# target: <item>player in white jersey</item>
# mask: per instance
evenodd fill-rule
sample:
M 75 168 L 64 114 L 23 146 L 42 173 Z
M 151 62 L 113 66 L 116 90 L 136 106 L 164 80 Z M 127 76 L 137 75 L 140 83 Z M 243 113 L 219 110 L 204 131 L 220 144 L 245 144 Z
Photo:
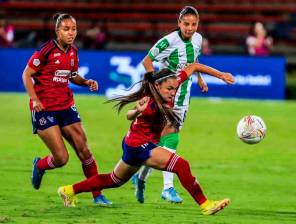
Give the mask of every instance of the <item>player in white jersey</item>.
M 147 72 L 154 71 L 153 61 L 158 61 L 162 68 L 167 68 L 177 73 L 189 64 L 196 62 L 201 51 L 202 41 L 202 37 L 197 31 L 199 19 L 199 15 L 196 9 L 191 6 L 185 6 L 180 12 L 178 20 L 178 30 L 174 31 L 160 39 L 150 50 L 148 54 L 143 60 L 143 64 Z M 181 121 L 179 129 L 168 127 L 164 128 L 159 144 L 168 150 L 174 152 L 176 151 L 179 141 L 179 132 L 185 120 L 186 115 L 189 106 L 190 92 L 192 81 L 190 78 L 180 86 L 175 97 L 174 112 L 179 116 Z M 164 187 L 161 196 L 164 199 L 171 202 L 180 203 L 183 201 L 176 191 L 173 184 L 173 180 L 174 174 L 169 172 L 163 171 L 163 175 Z M 144 203 L 144 196 L 145 182 L 152 168 L 144 166 L 137 175 L 133 177 L 133 181 L 136 186 L 136 195 L 137 199 L 140 203 Z M 207 92 L 208 88 L 206 84 L 198 73 L 198 83 L 202 91 L 203 92 Z

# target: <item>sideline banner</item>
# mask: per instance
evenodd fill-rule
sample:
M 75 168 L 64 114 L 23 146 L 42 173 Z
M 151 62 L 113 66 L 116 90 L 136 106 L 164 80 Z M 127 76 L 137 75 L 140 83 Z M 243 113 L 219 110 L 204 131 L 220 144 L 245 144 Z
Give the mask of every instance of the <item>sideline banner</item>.
M 221 81 L 213 77 L 206 75 L 202 75 L 209 87 L 209 92 L 203 95 L 195 83 L 192 87 L 192 96 L 207 97 L 226 97 L 237 98 L 260 99 L 285 99 L 285 59 L 282 57 L 262 57 L 232 56 L 220 55 L 218 56 L 204 56 L 200 57 L 200 62 L 223 71 L 231 72 L 235 78 L 235 84 L 232 86 L 228 86 Z M 118 95 L 126 93 L 124 90 L 130 87 L 135 83 L 141 80 L 144 70 L 141 61 L 145 55 L 145 52 L 95 51 L 79 51 L 79 73 L 86 78 L 91 78 L 98 81 L 100 87 L 99 94 L 103 94 L 109 97 L 113 95 Z M 0 91 L 25 91 L 22 82 L 22 73 L 30 57 L 34 50 L 30 49 L 0 49 L 0 66 L 1 64 L 0 76 L 1 80 L 0 85 Z M 88 89 L 71 85 L 74 91 L 87 93 Z M 195 77 L 193 82 L 197 83 Z M 156 68 L 159 65 L 155 64 Z

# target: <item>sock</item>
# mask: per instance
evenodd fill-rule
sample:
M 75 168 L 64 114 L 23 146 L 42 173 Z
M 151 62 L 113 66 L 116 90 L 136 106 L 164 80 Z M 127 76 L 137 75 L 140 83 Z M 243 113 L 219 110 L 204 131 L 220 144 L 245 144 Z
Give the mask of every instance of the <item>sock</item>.
M 161 137 L 159 144 L 161 146 L 173 153 L 175 153 L 179 142 L 179 133 L 172 133 Z M 170 189 L 168 188 L 174 187 L 174 173 L 163 171 L 163 190 Z
M 95 158 L 91 155 L 89 158 L 83 161 L 82 162 L 82 167 L 85 177 L 88 178 L 98 174 L 98 170 L 96 162 L 94 159 Z M 97 197 L 97 196 L 101 195 L 101 191 L 92 191 L 93 198 Z
M 189 192 L 196 202 L 200 205 L 206 201 L 207 199 L 202 190 L 201 187 L 194 176 L 192 176 L 192 175 L 189 164 L 187 161 L 180 157 L 175 154 L 173 154 L 169 160 L 166 167 L 167 170 L 176 173 L 183 187 Z
M 147 166 L 142 166 L 142 167 L 138 174 L 138 179 L 139 179 L 145 182 L 148 177 L 152 171 L 152 168 Z
M 49 155 L 45 157 L 38 161 L 37 166 L 38 169 L 42 171 L 43 170 L 48 170 L 56 168 L 56 165 L 54 164 L 54 160 L 52 155 Z
M 98 174 L 89 178 L 85 180 L 80 182 L 73 185 L 73 189 L 76 195 L 77 194 L 83 192 L 97 191 L 101 191 L 102 189 L 111 188 L 115 188 L 120 186 L 126 182 L 120 179 L 112 172 L 113 173 L 105 174 Z
M 173 181 L 174 183 L 174 173 L 165 171 L 162 171 L 163 175 L 163 190 L 170 189 L 168 188 L 173 188 L 174 186 Z

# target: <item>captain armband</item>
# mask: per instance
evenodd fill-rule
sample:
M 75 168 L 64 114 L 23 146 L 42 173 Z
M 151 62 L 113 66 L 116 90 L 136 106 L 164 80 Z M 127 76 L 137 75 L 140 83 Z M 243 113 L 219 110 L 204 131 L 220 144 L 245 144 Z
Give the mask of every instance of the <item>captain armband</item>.
M 74 71 L 76 72 L 71 72 L 70 75 L 69 79 L 70 77 L 70 79 L 74 78 L 78 75 L 78 71 Z

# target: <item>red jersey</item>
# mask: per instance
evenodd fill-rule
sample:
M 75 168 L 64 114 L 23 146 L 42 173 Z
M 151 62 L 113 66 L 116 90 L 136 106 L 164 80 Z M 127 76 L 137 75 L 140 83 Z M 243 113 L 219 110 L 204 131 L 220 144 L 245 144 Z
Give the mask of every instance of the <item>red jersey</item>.
M 28 63 L 28 66 L 37 72 L 32 77 L 34 81 L 34 89 L 36 93 L 38 98 L 44 106 L 46 111 L 62 110 L 71 107 L 74 103 L 73 94 L 71 90 L 68 85 L 69 78 L 73 77 L 78 74 L 78 59 L 77 48 L 71 45 L 66 52 L 60 49 L 56 41 L 57 40 L 51 40 L 43 45 L 40 50 L 35 52 L 31 57 Z M 30 107 L 32 111 L 32 100 L 30 100 Z
M 149 142 L 156 144 L 158 144 L 160 139 L 161 133 L 164 127 L 162 121 L 160 112 L 156 104 L 151 97 L 146 108 L 132 123 L 128 132 L 125 138 L 125 143 L 132 147 L 137 147 Z M 179 85 L 187 79 L 188 75 L 184 71 L 180 71 L 182 72 L 178 76 L 178 81 Z M 173 107 L 173 102 L 169 105 Z

